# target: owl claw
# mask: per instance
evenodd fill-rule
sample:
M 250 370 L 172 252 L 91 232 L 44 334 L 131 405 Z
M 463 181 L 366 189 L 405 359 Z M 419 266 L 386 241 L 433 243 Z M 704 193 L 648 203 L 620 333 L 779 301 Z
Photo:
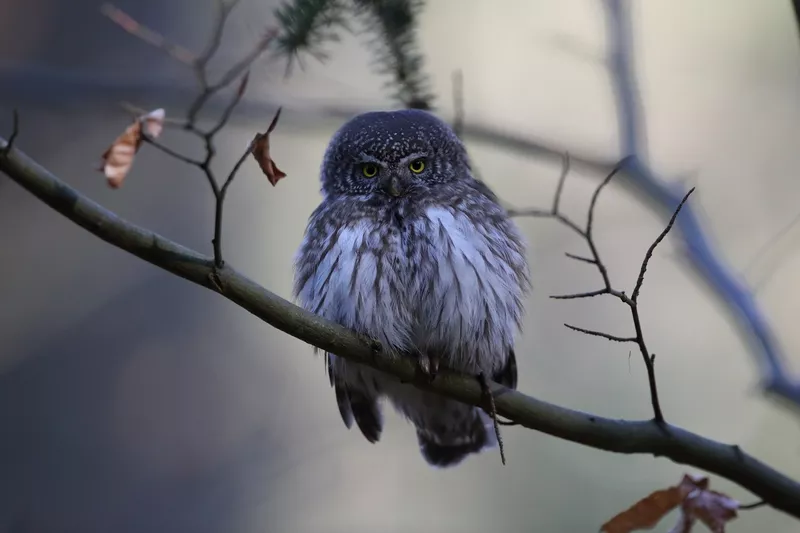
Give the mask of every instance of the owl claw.
M 502 464 L 505 466 L 506 462 L 503 442 L 499 427 L 500 423 L 497 418 L 497 412 L 493 394 L 490 388 L 485 374 L 481 372 L 476 377 L 480 386 L 483 398 L 484 405 L 483 408 L 485 412 L 489 414 L 492 419 L 495 433 L 497 440 Z
M 417 360 L 417 366 L 419 371 L 429 382 L 433 382 L 439 371 L 439 358 L 435 356 L 431 357 L 425 354 L 419 353 Z

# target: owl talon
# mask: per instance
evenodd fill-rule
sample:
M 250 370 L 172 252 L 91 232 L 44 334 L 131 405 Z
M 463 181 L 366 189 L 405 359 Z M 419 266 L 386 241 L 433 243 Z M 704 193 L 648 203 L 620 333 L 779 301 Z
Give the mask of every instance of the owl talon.
M 418 372 L 430 383 L 434 380 L 438 373 L 439 369 L 439 358 L 435 356 L 434 357 L 430 357 L 425 354 L 418 354 L 417 363 Z
M 497 417 L 497 413 L 494 398 L 485 375 L 482 372 L 476 376 L 480 386 L 484 403 L 483 409 L 491 416 L 493 423 L 495 433 L 497 440 L 502 464 L 505 465 L 506 461 L 503 440 L 499 429 L 500 422 Z

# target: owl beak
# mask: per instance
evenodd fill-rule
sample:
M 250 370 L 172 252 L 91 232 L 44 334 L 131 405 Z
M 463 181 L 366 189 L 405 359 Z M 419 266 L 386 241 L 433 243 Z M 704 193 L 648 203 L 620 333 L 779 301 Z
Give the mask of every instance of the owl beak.
M 395 198 L 402 196 L 406 191 L 406 187 L 403 179 L 399 176 L 391 172 L 384 180 L 382 185 L 385 192 Z

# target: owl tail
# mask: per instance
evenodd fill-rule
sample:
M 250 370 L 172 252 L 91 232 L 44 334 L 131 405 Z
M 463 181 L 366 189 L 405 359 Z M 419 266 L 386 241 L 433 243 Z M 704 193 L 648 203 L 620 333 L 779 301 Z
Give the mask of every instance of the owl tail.
M 493 422 L 483 409 L 472 407 L 462 403 L 433 397 L 428 393 L 422 393 L 427 400 L 428 406 L 435 406 L 423 411 L 423 418 L 415 417 L 409 413 L 409 418 L 417 418 L 417 435 L 422 455 L 429 464 L 441 467 L 455 466 L 470 454 L 477 453 L 497 445 L 497 439 L 494 429 Z M 517 388 L 517 368 L 515 352 L 510 348 L 505 365 L 491 377 L 512 390 Z
M 496 439 L 490 420 L 481 409 L 451 401 L 435 414 L 430 412 L 426 417 L 425 423 L 417 426 L 417 436 L 422 456 L 431 465 L 444 468 L 457 465 L 470 454 L 479 453 L 485 449 L 496 446 Z

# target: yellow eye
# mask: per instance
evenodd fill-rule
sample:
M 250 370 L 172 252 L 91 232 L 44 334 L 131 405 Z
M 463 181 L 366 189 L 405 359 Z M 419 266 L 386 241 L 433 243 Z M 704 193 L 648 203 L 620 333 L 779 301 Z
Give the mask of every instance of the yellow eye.
M 424 159 L 416 159 L 409 164 L 409 169 L 414 173 L 419 174 L 425 169 L 426 165 Z
M 362 173 L 366 178 L 371 178 L 375 177 L 378 173 L 379 169 L 378 165 L 371 163 L 367 163 L 362 166 Z

